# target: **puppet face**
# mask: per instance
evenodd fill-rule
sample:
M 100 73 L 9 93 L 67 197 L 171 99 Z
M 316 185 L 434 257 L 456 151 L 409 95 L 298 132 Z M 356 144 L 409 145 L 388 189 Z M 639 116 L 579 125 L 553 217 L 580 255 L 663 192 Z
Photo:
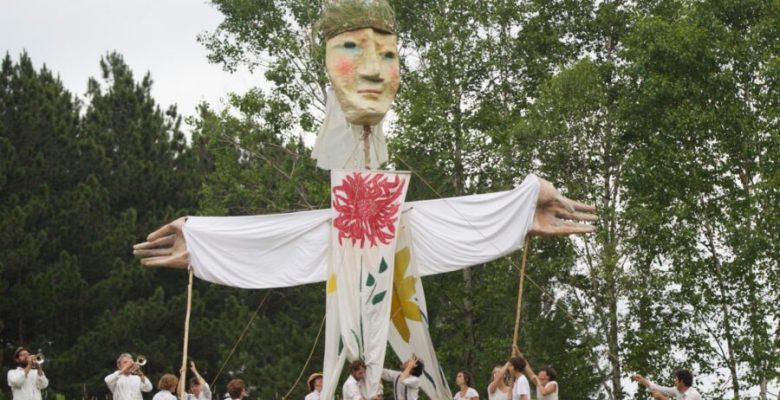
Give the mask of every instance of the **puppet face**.
M 339 34 L 326 41 L 326 68 L 340 105 L 350 123 L 358 125 L 375 125 L 380 122 L 391 106 L 399 87 L 399 65 L 396 35 L 380 32 L 370 28 L 365 28 Z

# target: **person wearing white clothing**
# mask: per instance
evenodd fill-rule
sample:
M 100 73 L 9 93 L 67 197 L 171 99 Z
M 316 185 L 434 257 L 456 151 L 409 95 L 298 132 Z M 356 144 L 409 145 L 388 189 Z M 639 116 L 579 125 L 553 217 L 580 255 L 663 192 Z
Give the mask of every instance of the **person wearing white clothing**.
M 133 360 L 131 355 L 127 353 L 123 353 L 118 358 L 116 363 L 118 370 L 113 373 L 106 376 L 104 380 L 112 394 L 114 400 L 143 400 L 141 392 L 150 392 L 153 387 L 150 381 L 137 366 Z M 136 370 L 139 375 L 132 375 Z
M 190 393 L 187 394 L 187 400 L 211 400 L 212 394 L 209 386 L 206 382 L 204 378 L 200 375 L 196 367 L 194 362 L 190 362 L 190 368 L 195 376 L 190 379 Z
M 508 378 L 508 363 L 503 366 L 495 366 L 492 372 L 491 382 L 488 387 L 488 400 L 508 400 L 510 393 L 510 381 Z
M 312 373 L 307 380 L 307 385 L 310 393 L 306 395 L 305 400 L 320 400 L 320 394 L 322 390 L 323 373 Z
M 48 387 L 48 380 L 41 366 L 36 363 L 29 350 L 24 347 L 18 347 L 14 353 L 14 359 L 17 365 L 17 369 L 9 370 L 7 376 L 7 381 L 12 390 L 13 400 L 41 400 L 41 390 Z
M 365 378 L 366 370 L 366 364 L 361 360 L 356 360 L 351 362 L 349 367 L 350 371 L 350 375 L 342 386 L 342 392 L 343 400 L 369 400 L 369 396 L 367 396 L 361 388 L 361 384 Z
M 551 366 L 547 366 L 541 369 L 538 374 L 534 373 L 529 363 L 526 360 L 525 372 L 526 376 L 536 385 L 537 400 L 558 400 L 558 392 L 557 373 Z
M 158 382 L 158 392 L 154 396 L 152 400 L 176 400 L 176 396 L 172 393 L 176 391 L 178 384 L 178 379 L 175 375 L 169 374 L 164 374 Z
M 519 356 L 514 356 L 509 360 L 505 366 L 511 375 L 515 380 L 512 390 L 512 400 L 530 400 L 530 388 L 528 380 L 523 374 L 524 370 L 526 366 L 526 362 L 524 358 Z
M 478 400 L 479 396 L 477 391 L 471 387 L 473 383 L 473 378 L 470 372 L 464 371 L 459 371 L 456 376 L 456 384 L 459 388 L 458 392 L 455 393 L 453 397 L 454 400 Z
M 421 383 L 420 378 L 424 369 L 424 363 L 413 356 L 402 364 L 403 371 L 398 371 L 387 369 L 383 369 L 382 374 L 382 380 L 393 383 L 394 400 L 417 400 Z
M 692 387 L 693 383 L 693 376 L 690 371 L 684 369 L 680 369 L 675 372 L 675 387 L 667 387 L 656 385 L 641 375 L 634 375 L 632 378 L 644 386 L 651 392 L 651 396 L 657 400 L 667 400 L 671 399 L 682 400 L 701 400 L 701 396 L 697 390 Z

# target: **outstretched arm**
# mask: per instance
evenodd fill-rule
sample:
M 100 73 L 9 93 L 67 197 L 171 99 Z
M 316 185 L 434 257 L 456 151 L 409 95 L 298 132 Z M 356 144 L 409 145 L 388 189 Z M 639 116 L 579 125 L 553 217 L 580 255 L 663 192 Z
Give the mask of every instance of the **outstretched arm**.
M 425 276 L 449 272 L 494 260 L 520 249 L 527 234 L 536 235 L 564 235 L 594 232 L 595 226 L 585 223 L 597 220 L 593 207 L 565 198 L 547 181 L 530 174 L 519 187 L 509 191 L 407 203 L 409 208 L 407 223 L 414 238 L 414 250 L 420 274 Z
M 147 241 L 134 246 L 134 253 L 145 266 L 183 268 L 191 265 L 197 278 L 229 286 L 256 289 L 294 286 L 324 281 L 326 276 L 326 265 L 331 209 L 284 214 L 234 217 L 190 217 L 178 219 L 162 227 L 148 236 Z

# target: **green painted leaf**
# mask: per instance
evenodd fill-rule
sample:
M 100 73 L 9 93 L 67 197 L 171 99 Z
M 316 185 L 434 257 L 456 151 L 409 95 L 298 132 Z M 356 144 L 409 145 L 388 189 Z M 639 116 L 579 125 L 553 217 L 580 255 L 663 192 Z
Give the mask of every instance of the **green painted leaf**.
M 382 273 L 386 271 L 388 267 L 388 266 L 384 258 L 382 258 L 380 264 L 379 269 L 379 273 Z
M 369 272 L 368 277 L 366 283 L 367 286 L 373 286 L 376 282 L 374 276 L 370 273 Z
M 343 336 L 340 336 L 338 348 L 338 355 L 340 355 L 342 353 L 344 346 Z
M 372 304 L 375 305 L 379 303 L 384 299 L 386 292 L 387 291 L 383 291 L 379 293 L 378 293 L 374 296 L 372 300 Z

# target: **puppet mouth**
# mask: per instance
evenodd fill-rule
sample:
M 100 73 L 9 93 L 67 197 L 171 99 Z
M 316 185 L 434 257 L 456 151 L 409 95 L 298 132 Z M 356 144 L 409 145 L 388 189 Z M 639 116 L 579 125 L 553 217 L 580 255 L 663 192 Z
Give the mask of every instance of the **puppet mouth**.
M 382 90 L 372 89 L 361 89 L 363 90 L 358 90 L 358 93 L 364 96 L 371 97 L 377 97 L 381 95 L 382 94 Z

